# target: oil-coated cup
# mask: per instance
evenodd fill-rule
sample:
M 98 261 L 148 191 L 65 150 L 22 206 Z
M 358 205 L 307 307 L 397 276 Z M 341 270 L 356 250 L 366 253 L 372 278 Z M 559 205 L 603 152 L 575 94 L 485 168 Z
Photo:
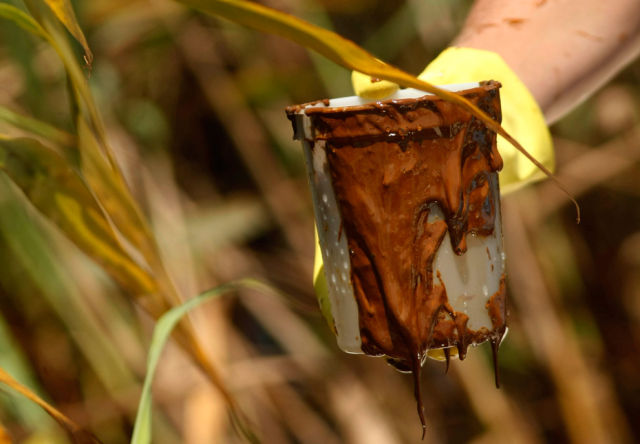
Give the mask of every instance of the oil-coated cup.
M 333 99 L 289 107 L 286 112 L 294 125 L 295 138 L 301 140 L 309 179 L 328 292 L 320 296 L 321 303 L 330 305 L 331 321 L 340 348 L 346 352 L 386 355 L 399 370 L 416 370 L 427 355 L 458 355 L 463 359 L 468 346 L 491 340 L 495 351 L 506 330 L 505 288 L 498 174 L 502 162 L 496 148 L 496 135 L 468 112 L 435 96 L 411 89 L 405 89 L 382 101 L 372 102 L 356 97 Z M 500 120 L 499 82 L 483 82 L 443 87 L 461 94 L 495 119 Z

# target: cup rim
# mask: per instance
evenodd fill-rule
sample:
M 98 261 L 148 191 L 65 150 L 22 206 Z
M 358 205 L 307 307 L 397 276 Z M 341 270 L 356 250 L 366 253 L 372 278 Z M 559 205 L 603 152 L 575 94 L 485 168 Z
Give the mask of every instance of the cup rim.
M 335 111 L 374 104 L 383 104 L 400 100 L 405 100 L 416 99 L 428 96 L 434 97 L 434 94 L 413 88 L 407 88 L 403 89 L 399 89 L 394 93 L 382 99 L 367 99 L 357 96 L 350 96 L 328 99 L 318 100 L 297 105 L 287 106 L 286 111 L 288 115 L 303 115 L 308 111 L 317 109 L 330 110 L 335 109 Z M 494 81 L 484 81 L 480 82 L 471 82 L 442 85 L 438 85 L 439 88 L 452 92 L 460 93 L 494 83 L 500 84 Z

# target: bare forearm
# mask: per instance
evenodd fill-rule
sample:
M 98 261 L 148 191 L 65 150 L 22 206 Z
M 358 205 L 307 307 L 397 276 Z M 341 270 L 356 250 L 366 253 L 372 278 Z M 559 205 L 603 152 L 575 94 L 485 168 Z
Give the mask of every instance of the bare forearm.
M 540 105 L 548 122 L 556 120 L 574 107 L 640 53 L 640 0 L 552 0 L 546 1 L 478 0 L 474 5 L 465 25 L 454 45 L 489 50 L 499 53 L 528 87 Z

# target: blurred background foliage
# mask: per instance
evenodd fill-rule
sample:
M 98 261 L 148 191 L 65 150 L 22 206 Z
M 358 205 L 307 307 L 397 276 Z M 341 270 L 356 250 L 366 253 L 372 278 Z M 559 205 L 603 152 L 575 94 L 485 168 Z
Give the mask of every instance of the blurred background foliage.
M 396 372 L 380 359 L 342 354 L 318 311 L 312 289 L 313 221 L 302 156 L 282 109 L 290 104 L 351 94 L 348 72 L 294 44 L 204 16 L 165 0 L 97 0 L 73 3 L 95 57 L 91 71 L 86 71 L 108 138 L 134 197 L 150 222 L 171 281 L 182 297 L 190 297 L 218 284 L 247 276 L 257 277 L 294 297 L 282 299 L 246 291 L 201 307 L 190 318 L 197 336 L 255 431 L 266 443 L 417 443 L 420 431 L 410 377 Z M 640 442 L 640 108 L 640 64 L 637 60 L 575 111 L 552 127 L 558 158 L 558 174 L 582 205 L 582 223 L 578 226 L 566 197 L 547 180 L 503 198 L 511 318 L 509 334 L 500 351 L 502 388 L 495 390 L 486 346 L 479 347 L 463 362 L 454 361 L 447 376 L 441 363 L 428 362 L 422 375 L 428 425 L 426 443 Z M 0 366 L 107 443 L 126 443 L 130 439 L 154 321 L 130 296 L 35 209 L 4 173 L 0 176 Z M 409 72 L 417 73 L 456 35 L 472 2 L 465 0 L 411 0 L 391 2 L 376 0 L 268 0 L 263 3 L 332 29 Z M 64 142 L 77 126 L 64 68 L 50 46 L 7 21 L 1 21 L 0 34 L 0 112 L 30 116 L 66 132 L 47 131 L 38 138 L 43 144 Z M 170 344 L 160 363 L 154 386 L 154 443 L 242 443 L 230 424 L 224 399 L 180 348 Z M 65 435 L 39 407 L 4 392 L 0 394 L 0 442 L 66 443 Z M 13 137 L 25 134 L 5 117 L 0 119 L 0 134 Z M 76 57 L 82 61 L 82 47 L 75 45 Z

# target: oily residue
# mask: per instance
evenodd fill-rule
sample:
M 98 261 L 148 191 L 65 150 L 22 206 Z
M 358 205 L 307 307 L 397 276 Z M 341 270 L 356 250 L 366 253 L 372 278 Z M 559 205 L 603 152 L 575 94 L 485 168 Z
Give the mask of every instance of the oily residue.
M 525 21 L 526 23 L 527 19 L 517 17 L 519 18 L 507 18 L 503 19 L 503 22 L 509 25 L 513 26 L 517 26 L 522 25 Z
M 399 370 L 413 372 L 418 412 L 424 428 L 423 405 L 420 392 L 420 369 L 429 349 L 444 348 L 448 366 L 450 347 L 456 347 L 460 360 L 465 358 L 468 346 L 490 339 L 495 353 L 505 330 L 504 282 L 486 304 L 493 328 L 469 329 L 467 314 L 454 311 L 448 300 L 446 288 L 433 266 L 435 256 L 448 231 L 454 252 L 462 255 L 466 250 L 466 236 L 471 233 L 484 237 L 493 233 L 498 202 L 490 189 L 489 175 L 502 169 L 502 161 L 496 147 L 496 136 L 471 114 L 452 104 L 430 95 L 419 99 L 392 100 L 348 108 L 312 108 L 304 111 L 312 120 L 316 140 L 324 140 L 332 181 L 351 255 L 351 280 L 358 305 L 362 350 L 369 355 L 386 355 Z M 496 120 L 500 121 L 499 82 L 485 82 L 479 87 L 464 91 L 463 95 Z M 433 206 L 439 206 L 445 220 L 428 221 Z

